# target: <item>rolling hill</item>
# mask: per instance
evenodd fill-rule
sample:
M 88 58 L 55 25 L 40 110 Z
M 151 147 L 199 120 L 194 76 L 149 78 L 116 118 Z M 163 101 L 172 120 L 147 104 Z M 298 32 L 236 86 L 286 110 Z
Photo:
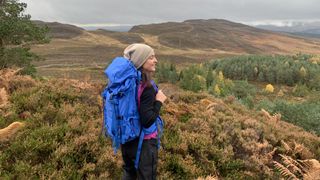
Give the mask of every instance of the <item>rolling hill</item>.
M 174 48 L 183 49 L 187 48 L 194 49 L 202 49 L 206 48 L 223 50 L 223 51 L 240 53 L 259 54 L 288 53 L 298 51 L 303 51 L 309 53 L 315 53 L 319 52 L 318 47 L 320 44 L 312 40 L 308 40 L 296 37 L 290 35 L 282 34 L 260 29 L 238 23 L 217 19 L 211 19 L 209 20 L 188 20 L 181 23 L 172 22 L 157 24 L 134 26 L 129 32 L 148 34 L 158 37 L 159 42 L 164 45 Z
M 49 29 L 49 36 L 52 38 L 56 38 L 69 39 L 73 38 L 82 34 L 85 30 L 79 27 L 72 25 L 59 23 L 57 22 L 50 22 L 36 21 L 32 21 L 36 24 L 40 26 L 47 26 Z
M 129 32 L 116 32 L 104 30 L 87 31 L 76 26 L 57 23 L 48 23 L 38 22 L 38 23 L 47 24 L 51 31 L 52 40 L 49 44 L 32 46 L 32 51 L 38 54 L 46 60 L 35 63 L 41 75 L 60 76 L 67 74 L 73 78 L 83 78 L 83 73 L 100 79 L 104 74 L 96 75 L 97 69 L 100 70 L 104 68 L 108 62 L 116 56 L 121 56 L 124 48 L 129 44 L 136 42 L 148 44 L 155 48 L 158 59 L 162 61 L 171 61 L 179 64 L 186 63 L 202 62 L 209 59 L 246 54 L 290 54 L 303 53 L 320 54 L 320 42 L 318 39 L 304 38 L 288 34 L 280 33 L 264 30 L 234 22 L 216 19 L 208 20 L 189 20 L 182 22 L 171 22 L 156 24 L 134 26 Z
M 294 35 L 298 35 L 300 36 L 307 37 L 320 38 L 320 23 L 319 21 L 309 22 L 296 22 L 295 21 L 288 23 L 289 24 L 283 26 L 267 25 L 258 25 L 256 26 L 257 28 L 269 30 L 279 32 L 283 32 L 290 33 Z

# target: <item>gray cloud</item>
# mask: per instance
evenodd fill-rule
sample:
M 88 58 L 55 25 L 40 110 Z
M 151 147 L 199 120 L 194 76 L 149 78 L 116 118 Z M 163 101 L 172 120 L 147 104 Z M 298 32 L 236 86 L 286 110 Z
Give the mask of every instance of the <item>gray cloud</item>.
M 320 12 L 317 7 L 320 7 L 320 1 L 316 0 L 92 0 L 88 1 L 80 0 L 21 0 L 28 4 L 27 13 L 31 14 L 32 18 L 47 21 L 56 21 L 68 23 L 85 24 L 114 23 L 112 24 L 145 24 L 172 21 L 181 21 L 189 19 L 213 19 L 218 18 L 241 22 L 252 21 L 277 20 L 320 20 Z

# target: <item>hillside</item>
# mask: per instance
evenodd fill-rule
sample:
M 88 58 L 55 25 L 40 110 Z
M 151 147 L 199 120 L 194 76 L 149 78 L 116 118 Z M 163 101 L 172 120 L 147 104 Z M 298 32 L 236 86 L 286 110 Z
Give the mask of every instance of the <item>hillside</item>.
M 207 176 L 228 179 L 280 179 L 280 173 L 284 176 L 291 171 L 298 177 L 308 179 L 314 179 L 319 172 L 320 146 L 320 140 L 318 136 L 307 132 L 301 128 L 283 121 L 277 115 L 273 116 L 264 111 L 256 112 L 248 109 L 232 98 L 219 99 L 205 93 L 193 93 L 182 90 L 173 84 L 159 84 L 160 88 L 164 88 L 169 98 L 161 113 L 165 123 L 165 131 L 163 136 L 158 170 L 160 179 L 194 179 Z M 16 75 L 14 71 L 1 71 L 1 80 L 2 97 L 0 109 L 0 128 L 5 127 L 13 121 L 19 121 L 25 123 L 25 127 L 8 140 L 0 142 L 0 168 L 0 178 L 17 179 L 25 178 L 36 179 L 119 179 L 121 172 L 121 158 L 119 152 L 116 156 L 112 154 L 111 142 L 101 137 L 101 101 L 100 94 L 102 90 L 103 84 L 94 84 L 82 81 L 63 79 L 41 80 L 34 80 L 29 77 Z M 296 167 L 301 171 L 292 171 L 291 167 Z
M 266 25 L 258 25 L 255 27 L 262 29 L 263 29 L 280 32 L 285 32 L 290 33 L 294 35 L 297 35 L 305 37 L 309 37 L 320 38 L 320 23 L 319 21 L 311 22 L 297 22 L 293 21 L 284 26 Z
M 36 24 L 42 26 L 47 26 L 49 29 L 49 35 L 52 39 L 53 38 L 70 39 L 78 36 L 82 34 L 85 30 L 79 27 L 73 25 L 58 23 L 60 22 L 50 22 L 36 21 L 32 21 Z
M 91 31 L 92 33 L 100 35 L 107 36 L 111 37 L 121 42 L 122 43 L 126 44 L 139 43 L 144 43 L 144 39 L 138 34 L 134 33 L 120 32 L 111 31 L 100 29 L 99 29 L 95 31 Z
M 305 39 L 286 34 L 281 34 L 259 29 L 241 24 L 223 20 L 190 20 L 182 22 L 172 22 L 157 24 L 135 26 L 128 32 L 115 32 L 103 30 L 87 31 L 70 25 L 66 25 L 58 23 L 48 23 L 53 38 L 49 44 L 36 45 L 32 47 L 32 51 L 38 54 L 45 59 L 44 61 L 34 62 L 40 75 L 59 77 L 67 77 L 80 79 L 87 77 L 98 80 L 103 78 L 102 71 L 111 60 L 116 56 L 121 56 L 124 48 L 129 44 L 135 42 L 139 42 L 149 44 L 155 49 L 159 61 L 168 61 L 181 64 L 197 63 L 212 59 L 239 55 L 244 54 L 295 54 L 299 52 L 303 53 L 320 54 L 320 41 L 309 39 Z
M 260 29 L 245 25 L 224 20 L 214 19 L 208 20 L 188 20 L 181 23 L 172 22 L 157 24 L 135 26 L 128 32 L 143 33 L 153 35 L 158 37 L 159 42 L 164 45 L 175 48 L 181 48 L 202 49 L 204 48 L 217 49 L 229 52 L 256 54 L 260 54 L 287 53 L 301 51 L 309 53 L 319 53 L 318 48 L 320 44 L 314 41 L 277 33 Z

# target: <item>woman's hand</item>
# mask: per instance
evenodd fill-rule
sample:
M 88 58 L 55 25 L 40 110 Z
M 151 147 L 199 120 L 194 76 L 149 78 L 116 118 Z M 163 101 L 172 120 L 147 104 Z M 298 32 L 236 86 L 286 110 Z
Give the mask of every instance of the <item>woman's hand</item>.
M 161 91 L 163 90 L 159 90 L 157 94 L 156 95 L 155 99 L 161 102 L 162 103 L 164 103 L 167 98 L 163 92 Z

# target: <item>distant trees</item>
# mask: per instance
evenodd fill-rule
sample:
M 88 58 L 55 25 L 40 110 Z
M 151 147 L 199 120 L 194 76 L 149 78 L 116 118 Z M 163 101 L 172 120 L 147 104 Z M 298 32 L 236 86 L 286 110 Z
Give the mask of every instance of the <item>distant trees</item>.
M 175 83 L 185 90 L 190 90 L 195 92 L 206 91 L 216 96 L 221 97 L 229 96 L 235 98 L 241 103 L 247 106 L 258 110 L 265 109 L 272 113 L 280 113 L 282 119 L 300 126 L 307 130 L 316 132 L 318 135 L 320 132 L 319 121 L 320 113 L 319 92 L 310 90 L 320 90 L 320 66 L 317 60 L 308 55 L 299 54 L 292 56 L 244 56 L 215 60 L 201 64 L 197 64 L 189 65 L 184 68 L 178 73 L 175 67 L 169 63 L 165 64 L 159 64 L 157 74 L 159 81 L 163 82 L 167 82 L 175 80 Z M 290 96 L 301 97 L 305 99 L 302 103 L 295 103 L 285 100 Z M 295 88 L 279 88 L 279 84 L 285 84 L 291 86 Z M 258 86 L 251 84 L 250 81 L 268 82 L 266 83 L 258 83 Z M 268 96 L 267 99 L 260 99 L 262 95 Z M 262 88 L 258 87 L 262 84 L 267 84 Z M 273 102 L 269 100 L 269 98 L 277 100 Z M 178 78 L 171 79 L 170 77 L 178 77 Z
M 48 29 L 39 27 L 32 23 L 31 19 L 30 21 L 31 16 L 23 13 L 28 4 L 25 3 L 21 3 L 16 0 L 0 0 L 0 69 L 7 68 L 15 66 L 24 68 L 24 73 L 31 74 L 35 72 L 35 70 L 31 63 L 31 61 L 38 59 L 38 56 L 31 52 L 29 47 L 31 44 L 48 42 L 48 38 L 46 36 Z
M 297 54 L 298 55 L 290 56 L 279 55 L 273 56 L 255 56 L 257 55 L 235 57 L 212 61 L 209 66 L 212 69 L 216 71 L 222 71 L 226 77 L 236 80 L 244 80 L 266 82 L 273 84 L 285 84 L 291 86 L 298 83 L 306 84 L 310 88 L 320 90 L 318 84 L 320 83 L 319 78 L 320 70 L 320 66 L 313 60 L 311 55 Z
M 206 76 L 206 70 L 201 64 L 199 65 L 192 65 L 187 68 L 183 69 L 180 73 L 179 85 L 184 89 L 189 90 L 196 92 L 200 91 L 205 89 L 207 85 Z
M 156 78 L 159 83 L 164 82 L 176 83 L 177 82 L 179 77 L 178 76 L 177 72 L 176 67 L 174 64 L 166 62 L 160 62 L 157 68 Z
M 238 83 L 235 85 L 236 80 L 266 82 L 272 84 L 285 84 L 291 86 L 293 86 L 297 84 L 304 85 L 308 88 L 316 90 L 320 90 L 320 65 L 314 60 L 313 56 L 300 54 L 292 56 L 284 56 L 280 55 L 272 56 L 258 56 L 254 55 L 248 56 L 241 56 L 210 61 L 202 64 L 196 64 L 190 65 L 183 69 L 178 73 L 174 64 L 168 62 L 159 64 L 156 76 L 158 82 L 166 82 L 177 83 L 181 88 L 197 92 L 203 90 L 207 90 L 211 93 L 221 96 L 225 96 L 231 94 L 236 95 L 236 97 L 243 98 L 243 96 L 238 94 L 248 93 L 244 91 L 249 91 L 248 83 Z M 239 91 L 236 89 L 242 89 Z

